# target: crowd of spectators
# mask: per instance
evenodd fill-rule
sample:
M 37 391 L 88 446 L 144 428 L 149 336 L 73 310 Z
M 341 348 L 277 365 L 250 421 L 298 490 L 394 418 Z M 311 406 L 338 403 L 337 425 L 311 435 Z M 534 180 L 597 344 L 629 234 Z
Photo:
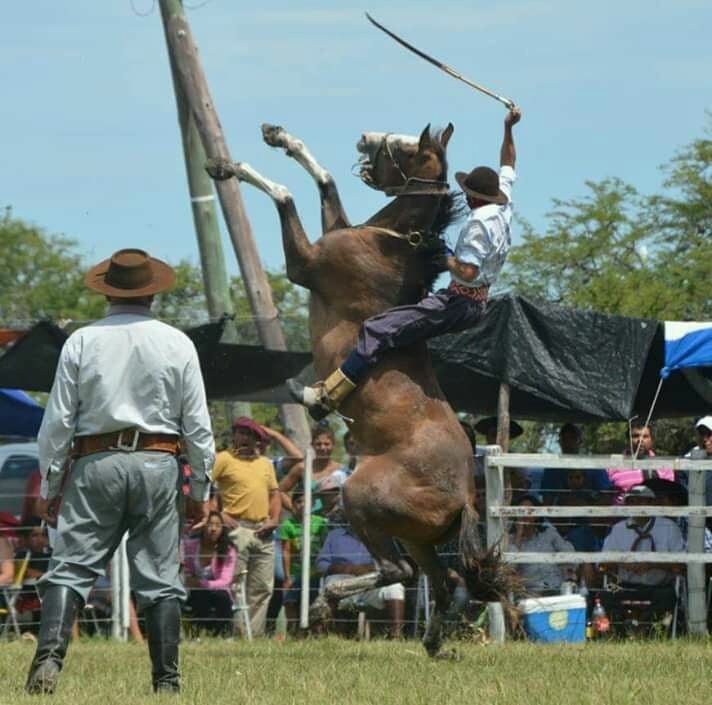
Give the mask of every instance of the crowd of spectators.
M 216 457 L 209 519 L 196 531 L 185 533 L 182 544 L 183 573 L 188 594 L 185 616 L 193 634 L 231 635 L 241 623 L 236 617 L 237 601 L 244 600 L 253 636 L 274 633 L 276 619 L 283 607 L 287 634 L 296 634 L 303 582 L 302 571 L 305 460 L 300 450 L 284 434 L 242 416 L 233 422 L 230 442 Z M 309 603 L 327 584 L 376 570 L 372 556 L 346 523 L 340 498 L 342 485 L 357 466 L 358 451 L 349 433 L 342 439 L 347 454 L 344 462 L 335 461 L 335 432 L 323 422 L 313 430 L 312 509 L 309 519 L 310 556 Z M 651 471 L 612 467 L 607 470 L 579 468 L 533 468 L 518 475 L 513 483 L 512 503 L 519 506 L 685 505 L 687 501 L 686 477 L 667 468 Z M 687 520 L 661 517 L 593 518 L 584 517 L 551 520 L 541 517 L 521 517 L 511 522 L 507 550 L 524 552 L 599 551 L 684 551 L 686 546 Z M 677 577 L 685 572 L 681 565 L 623 564 L 570 565 L 534 563 L 516 565 L 529 594 L 558 594 L 567 583 L 599 593 L 607 608 L 622 591 L 661 610 L 670 606 Z M 21 526 L 0 533 L 0 587 L 12 585 L 21 564 L 27 585 L 16 605 L 28 623 L 28 631 L 37 622 L 39 603 L 32 583 L 46 571 L 51 550 L 46 528 L 31 514 L 39 473 L 32 473 Z M 415 585 L 398 584 L 373 590 L 333 605 L 332 623 L 337 632 L 345 633 L 356 612 L 364 612 L 383 624 L 385 633 L 397 638 L 403 634 L 407 610 L 412 607 Z M 475 425 L 462 422 L 475 456 L 476 502 L 481 516 L 485 516 L 483 458 L 475 439 L 479 432 L 489 445 L 496 441 L 496 420 L 487 417 Z M 655 457 L 654 435 L 651 427 L 633 424 L 621 447 L 622 453 L 640 458 Z M 712 415 L 695 422 L 696 444 L 687 455 L 697 458 L 712 458 Z M 468 600 L 458 568 L 457 546 L 442 546 L 440 551 L 460 605 Z M 584 436 L 580 427 L 568 422 L 559 428 L 558 441 L 562 456 L 581 454 Z M 109 584 L 98 585 L 96 605 L 105 602 L 110 611 Z M 712 473 L 706 473 L 706 503 L 712 505 Z M 138 621 L 132 609 L 132 635 L 142 638 Z M 522 426 L 512 421 L 511 438 L 523 432 Z M 712 535 L 707 531 L 705 548 L 712 551 Z

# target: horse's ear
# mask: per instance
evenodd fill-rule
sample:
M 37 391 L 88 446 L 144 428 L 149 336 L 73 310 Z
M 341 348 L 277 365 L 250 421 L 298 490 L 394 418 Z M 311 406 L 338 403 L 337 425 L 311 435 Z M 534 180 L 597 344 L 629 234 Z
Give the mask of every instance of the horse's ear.
M 419 150 L 423 150 L 430 141 L 430 123 L 428 123 L 422 132 L 419 139 Z
M 451 137 L 454 131 L 454 127 L 452 123 L 448 123 L 447 127 L 443 130 L 440 140 L 441 144 L 444 149 L 446 148 Z

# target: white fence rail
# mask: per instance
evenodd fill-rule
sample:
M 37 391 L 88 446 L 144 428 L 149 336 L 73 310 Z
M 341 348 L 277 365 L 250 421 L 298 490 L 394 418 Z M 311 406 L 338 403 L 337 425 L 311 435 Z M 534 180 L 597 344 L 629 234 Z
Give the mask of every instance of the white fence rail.
M 632 460 L 629 456 L 618 455 L 578 456 L 547 454 L 500 453 L 497 448 L 490 447 L 485 457 L 487 543 L 489 547 L 500 544 L 504 560 L 515 564 L 528 563 L 569 564 L 592 563 L 675 563 L 687 565 L 688 613 L 688 633 L 698 635 L 707 633 L 705 564 L 712 563 L 712 554 L 703 552 L 704 542 L 705 518 L 712 515 L 712 507 L 705 505 L 705 482 L 704 473 L 712 471 L 712 460 L 665 457 Z M 506 501 L 505 468 L 550 468 L 571 471 L 611 468 L 637 470 L 653 470 L 670 469 L 688 472 L 688 507 L 648 506 L 510 507 Z M 507 552 L 507 534 L 506 519 L 535 516 L 552 517 L 624 518 L 638 516 L 688 517 L 687 552 L 623 552 L 615 551 L 587 552 Z

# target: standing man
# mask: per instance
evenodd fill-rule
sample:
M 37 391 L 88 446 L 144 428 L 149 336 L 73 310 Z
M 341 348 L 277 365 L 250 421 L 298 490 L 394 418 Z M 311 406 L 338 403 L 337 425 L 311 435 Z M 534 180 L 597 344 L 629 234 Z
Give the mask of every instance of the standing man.
M 61 670 L 75 617 L 127 531 L 132 588 L 146 619 L 154 691 L 179 691 L 178 648 L 180 629 L 180 604 L 187 597 L 179 575 L 179 501 L 180 471 L 176 458 L 180 440 L 194 470 L 186 513 L 198 523 L 206 518 L 214 446 L 200 366 L 194 345 L 183 333 L 155 319 L 149 310 L 154 295 L 171 287 L 176 279 L 172 267 L 138 249 L 124 249 L 89 270 L 84 284 L 105 296 L 109 303 L 107 317 L 73 333 L 63 347 L 38 438 L 42 480 L 36 513 L 58 528 L 49 571 L 41 580 L 42 614 L 37 648 L 25 689 L 32 694 L 53 693 Z M 75 459 L 66 477 L 64 468 L 69 457 Z
M 480 166 L 467 173 L 457 172 L 455 177 L 464 194 L 471 211 L 457 241 L 454 253 L 447 257 L 446 266 L 451 276 L 450 285 L 415 304 L 396 307 L 365 320 L 360 329 L 356 346 L 341 365 L 326 380 L 311 387 L 306 387 L 293 378 L 286 384 L 294 399 L 307 407 L 312 418 L 319 420 L 338 408 L 388 350 L 402 347 L 449 332 L 460 331 L 474 326 L 485 312 L 489 289 L 495 282 L 502 268 L 511 245 L 510 227 L 513 214 L 511 195 L 516 157 L 512 128 L 521 118 L 520 110 L 514 107 L 505 118 L 503 143 L 500 152 L 500 174 L 488 167 Z
M 237 575 L 246 570 L 246 597 L 250 612 L 251 628 L 253 635 L 264 635 L 267 611 L 274 585 L 274 566 L 275 556 L 273 533 L 278 526 L 281 509 L 281 499 L 272 462 L 259 454 L 258 445 L 269 443 L 269 436 L 261 426 L 248 417 L 240 417 L 233 422 L 233 449 L 218 453 L 212 475 L 213 480 L 217 485 L 226 526 L 230 528 L 229 536 L 238 553 Z

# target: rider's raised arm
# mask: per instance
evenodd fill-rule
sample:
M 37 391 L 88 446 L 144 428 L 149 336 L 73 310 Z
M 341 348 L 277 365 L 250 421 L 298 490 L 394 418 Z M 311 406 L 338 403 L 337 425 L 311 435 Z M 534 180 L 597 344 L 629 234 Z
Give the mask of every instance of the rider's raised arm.
M 507 115 L 504 122 L 504 134 L 500 156 L 500 166 L 509 166 L 514 168 L 516 160 L 516 152 L 513 137 L 512 128 L 521 118 L 521 110 L 515 106 Z

